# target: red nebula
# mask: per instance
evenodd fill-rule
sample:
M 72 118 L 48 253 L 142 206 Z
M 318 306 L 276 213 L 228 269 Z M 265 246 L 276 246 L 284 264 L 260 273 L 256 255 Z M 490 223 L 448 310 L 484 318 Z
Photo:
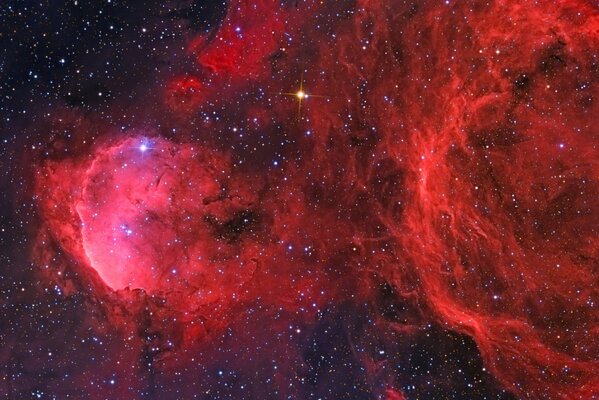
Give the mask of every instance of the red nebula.
M 111 289 L 142 289 L 149 293 L 181 292 L 194 294 L 193 303 L 205 303 L 226 295 L 242 285 L 254 272 L 255 264 L 250 261 L 251 246 L 238 247 L 225 237 L 228 233 L 220 230 L 227 223 L 249 224 L 252 196 L 242 184 L 231 179 L 227 172 L 229 168 L 226 156 L 195 145 L 177 145 L 161 139 L 133 137 L 97 149 L 90 158 L 80 162 L 47 163 L 39 183 L 46 199 L 42 207 L 56 239 L 82 264 L 91 267 Z M 54 181 L 56 185 L 48 185 L 48 179 Z M 227 184 L 236 186 L 228 191 Z
M 202 102 L 205 97 L 204 91 L 205 89 L 199 79 L 193 76 L 184 76 L 173 79 L 168 86 L 166 91 L 165 98 L 166 105 L 172 110 L 183 114 L 187 114 L 195 110 Z
M 279 58 L 284 58 L 288 47 L 296 45 L 295 41 L 302 35 L 299 31 L 310 18 L 316 15 L 317 11 L 323 8 L 322 4 L 310 2 L 291 2 L 287 5 L 273 7 L 273 2 L 265 0 L 254 1 L 242 0 L 234 0 L 229 3 L 226 16 L 220 27 L 213 36 L 203 35 L 194 38 L 189 45 L 189 51 L 195 56 L 198 63 L 212 73 L 229 78 L 262 77 Z
M 397 391 L 393 389 L 387 389 L 385 395 L 386 395 L 385 399 L 388 400 L 406 400 L 406 398 L 403 393 Z
M 296 103 L 262 98 L 241 102 L 234 94 L 221 100 L 234 126 L 252 123 L 232 119 L 252 113 L 264 140 L 238 147 L 237 137 L 222 139 L 223 122 L 215 121 L 214 130 L 227 145 L 227 152 L 177 139 L 145 138 L 137 135 L 94 146 L 86 154 L 43 162 L 38 172 L 36 192 L 43 226 L 62 250 L 74 259 L 79 270 L 98 275 L 110 289 L 139 288 L 150 295 L 151 311 L 167 319 L 209 304 L 214 306 L 201 317 L 227 327 L 254 302 L 301 312 L 301 323 L 310 324 L 323 302 L 377 305 L 384 287 L 388 304 L 408 304 L 412 314 L 402 317 L 399 306 L 373 317 L 367 330 L 384 329 L 410 337 L 432 322 L 474 339 L 485 366 L 505 389 L 523 398 L 588 399 L 599 394 L 599 201 L 599 152 L 597 130 L 599 110 L 599 15 L 595 6 L 583 1 L 531 2 L 388 2 L 369 0 L 329 3 L 320 14 L 334 18 L 324 35 L 310 18 L 286 20 L 297 12 L 273 2 L 231 1 L 226 19 L 212 37 L 204 36 L 190 45 L 199 63 L 218 76 L 256 79 L 277 94 L 288 89 L 298 76 L 260 74 L 273 66 L 272 55 L 284 45 L 286 28 L 302 29 L 276 66 L 283 71 L 294 71 L 302 57 L 310 57 L 312 91 L 328 97 L 304 99 L 300 118 L 296 118 Z M 201 106 L 199 81 L 188 77 L 173 84 L 172 98 L 182 95 L 185 105 Z M 393 377 L 386 378 L 383 395 L 391 399 L 412 398 Z M 255 154 L 274 143 L 294 143 L 276 154 L 277 166 Z M 381 375 L 393 369 L 359 355 Z M 254 161 L 234 169 L 231 159 L 240 154 Z M 196 325 L 183 328 L 182 336 L 198 337 Z
M 38 262 L 48 265 L 64 259 L 59 267 L 44 271 L 69 294 L 86 286 L 100 302 L 110 321 L 127 335 L 137 330 L 136 322 L 159 332 L 166 349 L 187 348 L 213 332 L 221 332 L 250 304 L 262 297 L 264 305 L 273 304 L 280 309 L 303 310 L 309 320 L 325 300 L 322 272 L 314 270 L 304 277 L 309 259 L 287 262 L 291 253 L 287 231 L 292 228 L 283 221 L 275 223 L 270 215 L 280 213 L 278 201 L 260 201 L 264 181 L 234 169 L 229 155 L 206 146 L 189 143 L 177 143 L 161 138 L 134 134 L 124 137 L 101 141 L 86 150 L 86 156 L 61 157 L 46 160 L 38 171 L 36 183 L 39 209 L 43 217 L 42 244 L 39 248 Z M 67 257 L 59 256 L 48 243 L 57 244 Z M 79 277 L 76 283 L 70 277 L 74 272 Z
M 264 67 L 263 62 L 265 58 L 276 50 L 286 25 L 282 22 L 286 16 L 284 10 L 273 7 L 269 1 L 258 1 L 236 0 L 229 5 L 227 16 L 218 31 L 215 38 L 209 41 L 204 37 L 197 38 L 190 46 L 192 52 L 196 53 L 198 62 L 213 72 L 232 74 L 253 74 Z
M 521 396 L 539 398 L 589 398 L 599 393 L 599 314 L 597 310 L 599 195 L 596 119 L 599 114 L 597 60 L 599 17 L 595 8 L 584 2 L 545 3 L 546 8 L 501 1 L 485 4 L 459 2 L 431 7 L 416 5 L 391 9 L 383 2 L 363 1 L 351 22 L 337 25 L 337 40 L 323 40 L 319 44 L 317 68 L 332 77 L 326 86 L 317 88 L 319 93 L 331 93 L 333 101 L 305 104 L 304 110 L 311 130 L 316 133 L 306 148 L 310 151 L 310 189 L 320 207 L 343 216 L 349 227 L 339 229 L 350 233 L 362 259 L 352 263 L 369 267 L 391 283 L 401 298 L 416 298 L 441 323 L 474 338 L 488 367 L 504 386 Z

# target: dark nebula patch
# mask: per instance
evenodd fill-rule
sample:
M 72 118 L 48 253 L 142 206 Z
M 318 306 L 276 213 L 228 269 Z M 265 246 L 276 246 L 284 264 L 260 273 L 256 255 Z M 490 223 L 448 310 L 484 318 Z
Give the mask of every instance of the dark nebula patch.
M 0 393 L 4 398 L 91 399 L 595 399 L 599 394 L 599 161 L 598 152 L 599 8 L 588 1 L 286 1 L 105 1 L 89 4 L 79 1 L 5 3 L 0 8 L 0 336 Z

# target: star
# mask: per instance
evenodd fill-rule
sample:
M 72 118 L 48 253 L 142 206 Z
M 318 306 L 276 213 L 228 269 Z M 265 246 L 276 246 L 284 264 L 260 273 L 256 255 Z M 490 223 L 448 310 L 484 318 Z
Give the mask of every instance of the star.
M 153 145 L 150 141 L 150 140 L 146 138 L 142 138 L 142 140 L 136 145 L 132 147 L 131 148 L 136 150 L 140 152 L 143 160 L 146 153 L 149 151 L 154 149 Z
M 281 93 L 286 96 L 291 96 L 297 98 L 298 102 L 298 118 L 299 118 L 301 111 L 302 102 L 310 97 L 325 98 L 325 96 L 320 95 L 310 94 L 305 91 L 303 83 L 303 71 L 300 78 L 300 84 L 298 89 L 294 92 L 287 92 Z

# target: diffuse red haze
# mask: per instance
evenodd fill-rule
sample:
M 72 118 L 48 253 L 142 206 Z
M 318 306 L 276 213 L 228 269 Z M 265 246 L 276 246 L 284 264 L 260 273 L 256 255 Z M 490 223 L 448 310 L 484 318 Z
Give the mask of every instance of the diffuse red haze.
M 240 75 L 245 76 L 255 74 L 269 67 L 265 62 L 269 56 L 275 52 L 281 44 L 284 30 L 291 28 L 290 23 L 294 23 L 291 13 L 282 8 L 274 7 L 271 2 L 262 0 L 256 1 L 237 0 L 231 3 L 226 17 L 213 39 L 202 35 L 190 43 L 190 51 L 196 56 L 198 63 L 214 73 L 232 76 Z M 295 11 L 294 15 L 299 17 L 299 13 Z
M 169 109 L 176 112 L 184 115 L 188 115 L 196 110 L 201 104 L 206 97 L 206 89 L 201 83 L 199 79 L 193 76 L 184 76 L 175 78 L 171 81 L 166 90 L 165 97 L 165 102 Z
M 222 328 L 228 321 L 220 311 L 243 313 L 245 303 L 259 299 L 293 309 L 326 302 L 367 301 L 376 294 L 369 284 L 382 279 L 399 299 L 418 305 L 418 314 L 475 340 L 487 369 L 510 391 L 525 398 L 588 399 L 599 394 L 599 201 L 599 156 L 597 131 L 599 63 L 599 15 L 596 6 L 584 1 L 537 2 L 450 2 L 409 4 L 361 0 L 352 5 L 329 5 L 322 15 L 342 15 L 332 32 L 321 34 L 313 18 L 287 20 L 294 10 L 266 2 L 231 2 L 229 13 L 214 37 L 202 37 L 191 46 L 199 64 L 217 83 L 223 76 L 267 81 L 272 69 L 292 69 L 302 56 L 310 60 L 308 79 L 319 76 L 312 89 L 329 97 L 304 102 L 301 122 L 281 119 L 287 134 L 298 142 L 298 155 L 284 173 L 268 167 L 262 180 L 232 163 L 230 154 L 181 141 L 155 138 L 147 141 L 147 150 L 139 151 L 145 137 L 137 135 L 98 145 L 86 157 L 44 162 L 40 167 L 37 184 L 44 226 L 60 248 L 73 256 L 78 267 L 97 274 L 110 289 L 137 288 L 163 296 L 171 313 L 191 312 L 210 303 L 219 312 L 201 314 L 207 322 L 216 315 Z M 195 91 L 204 85 L 199 78 L 188 78 L 172 85 L 173 93 Z M 408 333 L 421 322 L 383 321 L 388 328 Z M 288 24 L 308 39 L 289 44 L 284 34 Z M 293 118 L 296 108 L 282 101 L 271 110 L 276 118 L 286 109 Z M 192 111 L 203 106 L 193 93 L 184 107 Z M 388 399 L 410 398 L 397 388 L 386 391 Z M 272 57 L 284 46 L 286 55 L 273 64 Z M 202 334 L 188 334 L 186 343 L 202 340 Z
M 349 49 L 332 55 L 324 68 L 333 76 L 343 76 L 350 81 L 338 86 L 342 97 L 355 100 L 346 112 L 320 110 L 310 114 L 318 132 L 323 132 L 321 165 L 330 160 L 328 142 L 344 143 L 335 149 L 351 146 L 351 134 L 359 134 L 352 151 L 333 161 L 329 174 L 339 171 L 342 162 L 346 171 L 356 171 L 347 208 L 366 200 L 374 212 L 363 219 L 380 228 L 392 243 L 394 256 L 382 274 L 398 288 L 414 285 L 439 320 L 474 337 L 489 367 L 505 385 L 520 393 L 533 393 L 539 397 L 587 398 L 598 392 L 597 289 L 598 168 L 595 129 L 599 41 L 597 12 L 586 4 L 564 3 L 529 7 L 500 2 L 486 6 L 462 3 L 421 13 L 416 6 L 398 15 L 376 2 L 365 2 L 354 20 L 354 25 L 344 38 Z M 361 129 L 344 132 L 348 114 Z M 355 87 L 366 87 L 356 100 Z

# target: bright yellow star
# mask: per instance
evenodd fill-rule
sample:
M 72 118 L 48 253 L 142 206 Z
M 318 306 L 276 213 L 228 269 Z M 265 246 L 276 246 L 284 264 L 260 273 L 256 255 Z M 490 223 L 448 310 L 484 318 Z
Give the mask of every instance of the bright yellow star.
M 317 97 L 324 98 L 325 96 L 310 94 L 309 94 L 304 90 L 303 81 L 303 72 L 300 79 L 300 85 L 299 89 L 295 92 L 282 93 L 283 95 L 296 97 L 298 100 L 298 117 L 299 117 L 301 110 L 302 102 L 309 97 Z

